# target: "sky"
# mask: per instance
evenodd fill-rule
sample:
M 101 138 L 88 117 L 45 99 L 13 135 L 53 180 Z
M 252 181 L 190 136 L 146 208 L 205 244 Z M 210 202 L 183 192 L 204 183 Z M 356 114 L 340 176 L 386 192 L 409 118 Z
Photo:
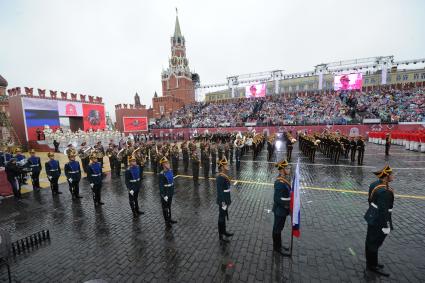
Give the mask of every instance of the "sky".
M 133 96 L 137 91 L 141 97 L 141 102 L 149 107 L 152 103 L 151 99 L 155 91 L 161 96 L 161 70 L 168 67 L 168 59 L 171 53 L 170 38 L 173 34 L 177 7 L 181 29 L 186 41 L 186 50 L 191 70 L 200 74 L 201 84 L 223 83 L 229 75 L 243 74 L 282 69 L 289 73 L 313 70 L 315 64 L 368 57 L 394 55 L 396 60 L 425 58 L 425 1 L 401 0 L 359 0 L 355 1 L 333 0 L 308 1 L 304 0 L 233 0 L 222 1 L 187 0 L 175 1 L 159 0 L 153 1 L 131 0 L 114 1 L 102 0 L 0 0 L 0 73 L 9 83 L 9 87 L 24 86 L 86 94 L 103 97 L 107 110 L 114 117 L 114 104 L 133 103 Z

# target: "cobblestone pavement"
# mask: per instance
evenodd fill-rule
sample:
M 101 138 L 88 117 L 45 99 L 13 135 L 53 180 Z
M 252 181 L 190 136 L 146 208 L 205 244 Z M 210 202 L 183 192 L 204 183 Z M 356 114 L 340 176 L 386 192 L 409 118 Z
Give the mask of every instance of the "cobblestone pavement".
M 425 194 L 424 190 L 425 154 L 411 152 L 395 145 L 391 150 L 391 155 L 386 162 L 382 146 L 367 144 L 364 166 L 355 166 L 343 159 L 337 167 L 318 152 L 315 164 L 311 164 L 294 148 L 293 161 L 300 157 L 302 193 L 301 238 L 294 238 L 294 252 L 292 260 L 273 254 L 271 232 L 273 222 L 272 205 L 274 171 L 273 164 L 266 162 L 266 150 L 254 162 L 250 154 L 243 157 L 242 170 L 236 173 L 233 164 L 230 174 L 234 180 L 228 230 L 235 233 L 228 245 L 220 245 L 218 240 L 216 195 L 214 179 L 205 180 L 201 178 L 199 186 L 194 187 L 189 172 L 176 178 L 176 191 L 173 203 L 173 216 L 179 222 L 170 230 L 165 229 L 158 193 L 157 181 L 151 172 L 146 174 L 139 199 L 144 215 L 133 221 L 123 180 L 106 176 L 102 196 L 105 204 L 102 208 L 94 209 L 88 183 L 82 180 L 82 201 L 72 202 L 66 183 L 61 185 L 62 195 L 53 199 L 48 189 L 26 193 L 22 202 L 16 202 L 11 198 L 0 200 L 0 223 L 2 228 L 11 232 L 14 241 L 42 229 L 50 229 L 51 241 L 36 249 L 12 259 L 13 281 L 18 282 L 82 282 L 93 279 L 103 279 L 109 282 L 341 282 L 380 282 L 380 279 L 364 273 L 364 245 L 366 226 L 363 216 L 367 208 L 367 187 L 374 179 L 373 170 L 381 167 L 387 162 L 395 168 L 396 179 L 393 186 L 397 195 L 393 214 L 395 230 L 389 235 L 380 251 L 380 260 L 391 274 L 388 282 L 425 282 Z M 284 245 L 289 245 L 290 233 L 288 222 L 284 230 Z M 6 281 L 6 271 L 3 266 L 0 270 L 0 281 Z M 278 159 L 285 154 L 283 150 L 276 153 Z

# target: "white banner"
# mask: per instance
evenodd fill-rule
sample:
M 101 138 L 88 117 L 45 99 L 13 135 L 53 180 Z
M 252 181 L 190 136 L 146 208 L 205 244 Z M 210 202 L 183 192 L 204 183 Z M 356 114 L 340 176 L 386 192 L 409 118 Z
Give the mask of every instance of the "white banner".
M 82 117 L 83 115 L 83 110 L 82 103 L 71 101 L 59 101 L 61 100 L 57 101 L 58 105 L 58 108 L 59 116 L 74 117 Z

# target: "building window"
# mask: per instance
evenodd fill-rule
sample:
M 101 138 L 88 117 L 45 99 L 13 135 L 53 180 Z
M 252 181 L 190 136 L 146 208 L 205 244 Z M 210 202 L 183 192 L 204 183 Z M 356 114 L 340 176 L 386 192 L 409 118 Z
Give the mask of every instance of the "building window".
M 371 84 L 375 84 L 376 82 L 375 78 L 371 78 L 370 80 Z
M 420 79 L 419 78 L 419 73 L 415 73 L 414 76 L 414 80 Z
M 404 74 L 403 77 L 403 81 L 409 80 L 408 79 L 408 74 Z
M 160 114 L 163 115 L 164 113 L 164 107 L 162 104 L 160 107 Z
M 425 73 L 421 73 L 421 79 L 425 79 Z
M 365 80 L 365 84 L 368 84 L 369 82 L 369 78 L 366 78 Z
M 396 81 L 400 81 L 401 79 L 401 75 L 397 75 L 396 80 Z

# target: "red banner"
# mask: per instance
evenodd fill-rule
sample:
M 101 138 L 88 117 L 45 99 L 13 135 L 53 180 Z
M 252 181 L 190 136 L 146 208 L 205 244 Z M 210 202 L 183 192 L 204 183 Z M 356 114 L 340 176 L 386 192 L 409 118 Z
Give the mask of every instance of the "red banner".
M 94 130 L 101 129 L 101 130 L 105 129 L 106 125 L 105 118 L 105 112 L 104 105 L 94 104 L 85 104 L 84 102 L 83 107 L 83 117 L 84 129 L 85 131 L 90 129 L 90 128 Z
M 123 126 L 124 132 L 134 132 L 147 131 L 148 129 L 148 124 L 147 117 L 123 117 Z

